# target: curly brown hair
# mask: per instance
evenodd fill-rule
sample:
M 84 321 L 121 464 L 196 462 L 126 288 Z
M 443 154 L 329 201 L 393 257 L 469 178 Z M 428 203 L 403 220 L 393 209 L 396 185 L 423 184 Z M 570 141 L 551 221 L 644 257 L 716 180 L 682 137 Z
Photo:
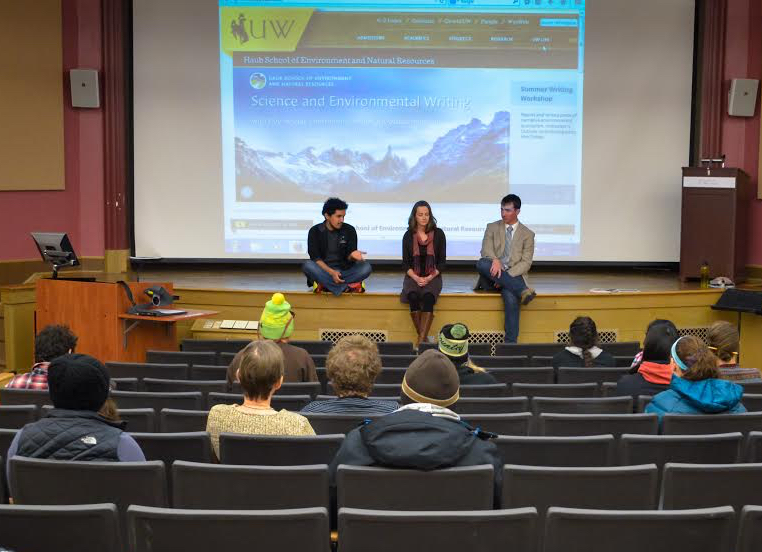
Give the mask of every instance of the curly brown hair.
M 341 397 L 354 395 L 365 397 L 371 393 L 375 381 L 381 370 L 381 362 L 377 345 L 362 335 L 350 335 L 339 340 L 329 352 L 326 361 L 327 378 L 333 383 L 337 396 Z

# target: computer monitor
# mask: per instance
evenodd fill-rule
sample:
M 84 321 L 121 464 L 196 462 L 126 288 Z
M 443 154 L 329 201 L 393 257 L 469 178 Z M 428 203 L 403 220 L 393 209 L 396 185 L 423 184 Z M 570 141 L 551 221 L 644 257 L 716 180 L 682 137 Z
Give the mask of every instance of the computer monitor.
M 43 260 L 52 264 L 53 268 L 53 278 L 57 280 L 58 274 L 58 270 L 65 267 L 76 266 L 80 264 L 72 245 L 66 233 L 40 232 L 32 232 L 31 235 L 35 242 Z

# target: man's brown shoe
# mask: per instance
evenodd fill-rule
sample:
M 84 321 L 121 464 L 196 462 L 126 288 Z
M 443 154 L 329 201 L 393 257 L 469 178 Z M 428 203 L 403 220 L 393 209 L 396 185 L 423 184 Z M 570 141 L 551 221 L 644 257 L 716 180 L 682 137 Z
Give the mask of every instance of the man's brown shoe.
M 521 292 L 521 304 L 525 306 L 531 302 L 536 296 L 535 290 L 531 288 L 528 288 Z

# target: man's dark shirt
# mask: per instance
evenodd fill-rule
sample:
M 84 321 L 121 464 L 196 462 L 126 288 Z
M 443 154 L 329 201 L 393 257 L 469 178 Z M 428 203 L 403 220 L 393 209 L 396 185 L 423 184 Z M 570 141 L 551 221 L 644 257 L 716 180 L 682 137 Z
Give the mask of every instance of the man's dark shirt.
M 337 230 L 333 231 L 328 230 L 324 221 L 310 228 L 308 235 L 308 253 L 311 260 L 316 261 L 321 260 L 326 263 L 329 267 L 340 270 L 344 270 L 350 267 L 352 263 L 348 258 L 349 254 L 357 249 L 357 235 L 353 226 L 345 223 Z M 335 239 L 337 248 L 335 256 L 329 250 L 329 239 Z M 329 255 L 336 259 L 329 262 Z

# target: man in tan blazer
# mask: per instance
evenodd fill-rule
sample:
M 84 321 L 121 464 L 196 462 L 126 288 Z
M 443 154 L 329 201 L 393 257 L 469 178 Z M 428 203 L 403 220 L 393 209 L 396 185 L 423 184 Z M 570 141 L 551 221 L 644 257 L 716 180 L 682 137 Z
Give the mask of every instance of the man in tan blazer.
M 501 201 L 501 220 L 487 224 L 481 247 L 481 257 L 477 264 L 477 270 L 482 277 L 501 292 L 504 303 L 505 319 L 504 323 L 505 333 L 505 341 L 515 343 L 518 338 L 520 305 L 526 305 L 536 297 L 535 291 L 528 287 L 526 275 L 531 267 L 534 253 L 534 233 L 518 221 L 522 201 L 516 194 L 508 194 Z

